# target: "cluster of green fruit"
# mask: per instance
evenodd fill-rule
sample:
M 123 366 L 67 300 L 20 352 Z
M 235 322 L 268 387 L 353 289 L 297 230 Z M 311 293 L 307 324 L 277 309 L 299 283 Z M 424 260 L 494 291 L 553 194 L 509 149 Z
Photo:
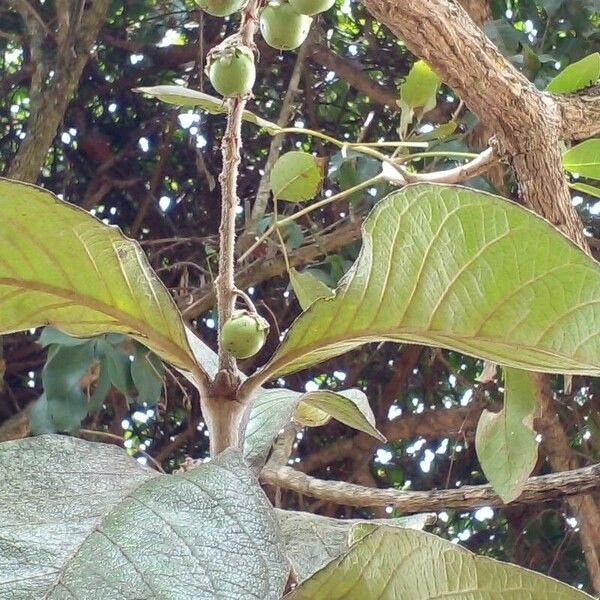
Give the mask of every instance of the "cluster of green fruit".
M 272 0 L 261 10 L 259 23 L 262 36 L 268 45 L 279 50 L 291 50 L 300 46 L 307 36 L 314 16 L 331 8 L 336 0 Z M 213 49 L 209 54 L 207 64 L 207 73 L 212 84 L 216 91 L 225 97 L 245 96 L 250 94 L 256 78 L 256 70 L 253 51 L 247 46 L 240 43 L 234 36 Z M 242 9 L 248 0 L 197 0 L 201 8 L 213 16 L 224 17 Z

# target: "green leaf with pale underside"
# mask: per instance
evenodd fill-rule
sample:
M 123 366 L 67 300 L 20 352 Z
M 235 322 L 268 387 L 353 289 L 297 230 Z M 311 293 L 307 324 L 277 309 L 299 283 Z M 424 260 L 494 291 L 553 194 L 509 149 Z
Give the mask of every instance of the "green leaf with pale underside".
M 596 52 L 587 56 L 580 60 L 574 63 L 569 65 L 553 78 L 546 87 L 546 91 L 558 94 L 570 93 L 578 91 L 594 84 L 600 77 L 600 53 Z
M 89 337 L 108 332 L 129 334 L 178 368 L 190 371 L 196 369 L 196 363 L 188 343 L 180 314 L 168 292 L 151 268 L 137 242 L 126 238 L 117 227 L 106 225 L 79 208 L 62 201 L 52 194 L 38 187 L 6 179 L 0 179 L 0 334 L 8 333 L 49 324 L 75 337 Z M 39 228 L 40 222 L 44 224 L 43 235 Z
M 343 353 L 362 344 L 382 340 L 415 343 L 447 348 L 508 366 L 544 372 L 600 375 L 600 266 L 544 220 L 520 206 L 493 195 L 458 186 L 416 184 L 392 194 L 378 204 L 364 223 L 362 252 L 331 298 L 319 299 L 293 323 L 277 351 L 257 377 L 261 380 L 295 371 Z
M 212 114 L 226 114 L 228 109 L 228 104 L 224 100 L 199 91 L 190 89 L 182 86 L 170 85 L 157 85 L 159 86 L 140 87 L 133 90 L 154 97 L 163 102 L 179 106 L 193 107 L 197 107 Z M 281 128 L 276 124 L 262 118 L 247 110 L 243 110 L 243 119 L 265 129 L 272 135 L 276 134 Z
M 41 436 L 0 445 L 0 522 L 2 526 L 2 542 L 0 546 L 0 597 L 21 600 L 77 598 L 83 600 L 142 598 L 146 600 L 234 600 L 279 599 L 287 578 L 285 550 L 272 509 L 254 477 L 248 470 L 238 453 L 229 449 L 210 462 L 183 473 L 163 475 L 142 466 L 119 448 L 61 436 Z
M 537 460 L 538 445 L 535 439 L 536 435 L 533 429 L 533 422 L 536 403 L 536 386 L 529 372 L 507 367 L 504 371 L 504 406 L 502 411 L 495 413 L 485 410 L 481 413 L 476 432 L 475 445 L 478 458 L 485 475 L 503 501 L 507 503 L 518 498 Z
M 593 138 L 585 141 L 567 150 L 562 157 L 563 166 L 568 171 L 590 179 L 600 180 L 600 138 Z
M 347 552 L 335 559 L 289 594 L 285 596 L 285 600 L 439 600 L 445 599 L 464 600 L 583 600 L 592 598 L 586 594 L 548 577 L 520 567 L 473 554 L 457 545 L 427 533 L 413 530 L 381 526 L 354 543 Z

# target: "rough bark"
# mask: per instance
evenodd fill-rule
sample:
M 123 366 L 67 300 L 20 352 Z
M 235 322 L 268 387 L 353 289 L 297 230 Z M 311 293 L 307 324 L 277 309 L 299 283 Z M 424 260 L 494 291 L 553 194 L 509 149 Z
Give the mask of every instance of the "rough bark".
M 48 61 L 48 57 L 52 54 L 40 48 L 44 33 L 36 21 L 28 18 L 27 22 L 32 49 L 39 48 L 30 90 L 31 104 L 31 111 L 27 126 L 27 134 L 9 168 L 7 176 L 29 182 L 35 182 L 72 96 L 77 88 L 81 74 L 90 56 L 91 49 L 106 18 L 109 0 L 95 0 L 86 4 L 81 14 L 69 13 L 58 15 L 57 47 L 54 61 Z
M 364 507 L 369 506 L 392 506 L 408 513 L 413 513 L 451 509 L 473 509 L 484 506 L 502 507 L 506 506 L 490 485 L 466 486 L 457 489 L 422 491 L 413 492 L 394 489 L 379 489 L 342 482 L 321 480 L 297 471 L 290 467 L 268 464 L 261 473 L 260 480 L 264 483 L 282 487 L 307 496 L 332 501 L 341 505 Z M 572 497 L 587 491 L 597 491 L 600 487 L 600 463 L 584 468 L 530 478 L 515 504 L 529 504 L 549 501 L 554 499 Z

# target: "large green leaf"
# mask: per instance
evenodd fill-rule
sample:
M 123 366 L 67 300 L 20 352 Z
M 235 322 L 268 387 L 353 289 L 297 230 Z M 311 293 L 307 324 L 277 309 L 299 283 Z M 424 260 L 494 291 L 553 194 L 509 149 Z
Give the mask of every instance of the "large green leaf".
M 375 519 L 366 521 L 353 519 L 337 519 L 304 512 L 276 510 L 282 534 L 285 541 L 289 558 L 297 581 L 301 582 L 309 578 L 317 571 L 326 566 L 329 562 L 348 550 L 350 543 L 350 532 L 353 527 L 365 523 L 376 526 L 383 524 L 394 527 L 401 527 L 421 530 L 426 526 L 434 522 L 436 517 L 434 513 L 425 513 L 398 518 L 382 519 Z
M 140 87 L 133 90 L 154 97 L 163 102 L 179 106 L 193 107 L 197 107 L 212 114 L 227 114 L 228 106 L 224 100 L 199 91 L 180 86 L 172 85 L 157 85 L 159 86 Z M 243 111 L 243 119 L 265 129 L 271 134 L 276 134 L 281 128 L 276 124 L 262 118 L 247 110 Z
M 503 501 L 507 503 L 518 498 L 537 460 L 537 448 L 536 435 L 533 429 L 533 422 L 536 403 L 536 386 L 529 372 L 507 367 L 504 371 L 504 408 L 497 414 L 484 409 L 481 415 L 477 428 L 475 442 L 477 455 L 485 475 Z
M 0 180 L 0 334 L 50 324 L 76 337 L 87 337 L 107 332 L 124 333 L 134 337 L 178 368 L 194 371 L 196 364 L 187 341 L 181 317 L 170 295 L 150 267 L 138 244 L 124 236 L 118 228 L 105 225 L 84 211 L 59 199 L 41 188 L 5 179 Z
M 520 567 L 473 554 L 453 543 L 420 531 L 381 526 L 354 543 L 347 552 L 333 561 L 285 597 L 286 600 L 432 600 L 437 599 L 470 600 L 581 600 L 592 598 L 586 594 L 550 578 Z
M 0 517 L 2 540 L 0 544 L 0 597 L 21 600 L 78 598 L 82 600 L 143 598 L 147 600 L 202 600 L 279 599 L 286 581 L 288 568 L 274 513 L 256 481 L 235 451 L 227 451 L 209 463 L 182 474 L 162 475 L 143 467 L 119 448 L 60 436 L 43 436 L 2 444 L 0 448 Z
M 580 60 L 568 66 L 549 82 L 545 91 L 560 94 L 575 92 L 592 85 L 600 78 L 600 53 L 596 52 L 587 56 Z
M 419 343 L 448 348 L 509 366 L 543 372 L 600 374 L 600 266 L 548 223 L 522 207 L 495 196 L 459 186 L 417 184 L 389 196 L 375 207 L 363 226 L 363 247 L 357 260 L 342 281 L 334 297 L 316 300 L 292 325 L 282 343 L 264 369 L 248 385 L 326 360 L 367 342 L 382 340 Z
M 592 179 L 600 180 L 600 138 L 594 138 L 583 142 L 567 150 L 562 157 L 563 166 L 568 171 Z

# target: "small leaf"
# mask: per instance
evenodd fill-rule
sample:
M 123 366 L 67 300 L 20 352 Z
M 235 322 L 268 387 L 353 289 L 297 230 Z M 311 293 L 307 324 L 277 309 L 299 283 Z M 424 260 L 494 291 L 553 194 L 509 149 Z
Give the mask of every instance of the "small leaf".
M 159 86 L 142 87 L 134 88 L 133 91 L 146 94 L 166 103 L 179 106 L 198 107 L 211 114 L 226 114 L 228 109 L 227 103 L 221 98 L 215 97 L 200 91 L 190 89 L 182 86 L 170 85 L 157 85 Z M 258 116 L 248 110 L 244 110 L 243 115 L 243 119 L 265 129 L 272 135 L 276 134 L 281 128 L 277 125 Z
M 370 524 L 372 526 L 386 524 L 391 527 L 399 527 L 420 530 L 434 522 L 436 517 L 434 513 L 424 513 L 405 517 L 385 519 L 375 519 L 367 521 L 352 519 L 338 519 L 302 512 L 282 510 L 275 510 L 287 549 L 287 553 L 299 584 L 307 579 L 330 562 L 348 550 L 351 531 L 355 530 L 357 526 Z
M 445 598 L 483 600 L 513 599 L 542 600 L 591 600 L 590 596 L 551 578 L 517 566 L 497 561 L 484 556 L 477 556 L 455 544 L 425 532 L 381 525 L 357 541 L 343 554 L 332 561 L 286 596 L 285 600 L 430 600 Z
M 321 409 L 341 422 L 381 439 L 381 435 L 375 428 L 375 420 L 365 395 L 358 390 L 350 389 L 337 393 L 325 390 L 304 394 L 284 388 L 275 388 L 271 389 L 259 389 L 253 401 L 245 436 L 244 455 L 248 463 L 255 469 L 262 468 L 275 439 L 284 426 L 291 422 L 294 412 L 301 401 L 307 400 L 307 405 Z
M 431 110 L 435 105 L 435 101 L 441 80 L 424 61 L 420 60 L 413 64 L 407 76 L 405 82 L 400 86 L 401 102 L 411 109 L 425 107 Z
M 600 180 L 600 138 L 594 138 L 583 142 L 567 150 L 562 157 L 563 167 L 568 171 L 592 179 Z
M 118 228 L 104 224 L 81 209 L 63 201 L 44 189 L 19 182 L 0 178 L 0 236 L 3 252 L 0 264 L 0 334 L 28 329 L 48 324 L 70 335 L 83 338 L 109 332 L 130 334 L 180 369 L 195 371 L 197 367 L 187 341 L 181 316 L 170 295 L 151 268 L 138 244 L 124 236 Z M 44 223 L 43 235 L 37 226 Z
M 109 346 L 101 365 L 101 370 L 107 372 L 113 386 L 128 398 L 134 385 L 132 374 L 132 363 L 127 355 L 113 346 Z
M 576 62 L 569 65 L 550 81 L 546 88 L 546 91 L 558 94 L 562 94 L 576 92 L 592 85 L 600 78 L 600 53 L 596 52 Z
M 140 344 L 136 344 L 134 355 L 134 359 L 131 365 L 131 375 L 135 386 L 138 391 L 138 395 L 137 399 L 138 403 L 146 403 L 150 406 L 154 406 L 160 398 L 162 393 L 164 374 L 164 367 L 160 359 L 150 351 Z
M 302 309 L 305 310 L 317 299 L 333 295 L 333 291 L 323 282 L 312 274 L 310 270 L 306 270 L 300 273 L 295 268 L 291 268 L 289 273 L 290 281 L 295 294 Z
M 274 165 L 270 177 L 270 182 L 273 195 L 276 199 L 294 202 L 305 201 L 313 198 L 319 190 L 322 179 L 321 169 L 317 158 L 308 153 L 299 151 L 291 151 L 281 156 Z
M 537 460 L 538 445 L 535 438 L 536 434 L 533 428 L 533 421 L 536 404 L 536 387 L 530 373 L 516 369 L 506 368 L 504 372 L 504 409 L 498 413 L 493 413 L 487 410 L 482 411 L 476 432 L 475 445 L 478 458 L 484 473 L 495 490 L 506 504 L 519 497 Z
M 45 395 L 43 393 L 33 404 L 29 417 L 31 432 L 32 436 L 37 436 L 56 432 L 56 428 L 51 415 L 50 415 L 48 403 Z
M 305 421 L 312 419 L 316 425 L 312 425 L 308 422 L 304 422 L 305 425 L 318 426 L 325 423 L 323 415 L 327 415 L 350 427 L 366 433 L 386 443 L 386 439 L 376 428 L 375 418 L 366 396 L 361 390 L 350 389 L 337 393 L 327 390 L 319 390 L 301 395 L 299 408 L 306 405 L 315 409 L 311 412 L 305 408 L 303 412 Z
M 272 389 L 259 389 L 252 402 L 251 409 L 244 442 L 244 457 L 250 466 L 256 470 L 262 469 L 275 439 L 284 426 L 291 422 L 294 411 L 302 394 L 285 388 L 274 388 Z
M 582 183 L 577 182 L 568 183 L 570 188 L 582 193 L 595 197 L 600 198 L 600 188 L 590 185 Z
M 378 203 L 363 225 L 363 246 L 356 262 L 344 277 L 333 298 L 317 299 L 291 326 L 276 353 L 250 383 L 300 370 L 348 351 L 367 342 L 388 341 L 425 344 L 451 349 L 507 366 L 543 372 L 600 375 L 600 266 L 547 222 L 526 209 L 490 194 L 458 186 L 420 184 L 407 186 Z
M 3 576 L 0 580 L 0 596 L 7 598 L 76 598 L 167 600 L 280 599 L 287 579 L 289 569 L 273 510 L 257 482 L 237 452 L 229 449 L 207 463 L 177 475 L 163 475 L 142 466 L 122 450 L 111 445 L 93 443 L 64 436 L 49 435 L 0 444 L 0 467 L 3 483 L 0 493 L 0 521 L 3 525 L 0 559 Z
M 56 431 L 70 431 L 79 427 L 82 421 L 92 409 L 89 400 L 88 391 L 83 384 L 83 378 L 88 374 L 95 360 L 94 341 L 89 341 L 84 344 L 73 346 L 51 345 L 46 363 L 42 371 L 42 381 L 49 415 Z

